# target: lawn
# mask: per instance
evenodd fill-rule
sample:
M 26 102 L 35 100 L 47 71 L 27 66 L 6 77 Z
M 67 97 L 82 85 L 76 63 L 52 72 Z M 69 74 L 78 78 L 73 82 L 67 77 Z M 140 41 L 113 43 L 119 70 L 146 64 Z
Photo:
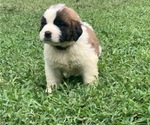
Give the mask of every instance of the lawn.
M 150 125 L 150 0 L 71 0 L 1 0 L 0 5 L 0 125 Z M 45 93 L 45 86 L 46 84 L 44 71 L 43 50 L 43 45 L 38 38 L 39 30 L 40 18 L 44 11 L 52 4 L 59 3 L 65 3 L 75 9 L 83 20 L 89 22 L 94 28 L 102 46 L 103 50 L 102 56 L 99 59 L 98 67 L 99 69 L 99 82 L 92 86 L 85 86 L 80 78 L 72 78 L 64 80 L 63 84 L 55 88 L 54 89 L 52 94 Z

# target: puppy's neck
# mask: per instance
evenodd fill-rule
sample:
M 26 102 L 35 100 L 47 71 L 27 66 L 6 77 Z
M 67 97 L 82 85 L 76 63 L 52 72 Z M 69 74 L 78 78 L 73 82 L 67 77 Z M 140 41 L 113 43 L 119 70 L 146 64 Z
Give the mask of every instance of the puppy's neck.
M 55 46 L 53 47 L 59 50 L 66 50 L 71 46 L 67 45 L 69 46 L 63 46 L 65 47 L 59 46 Z

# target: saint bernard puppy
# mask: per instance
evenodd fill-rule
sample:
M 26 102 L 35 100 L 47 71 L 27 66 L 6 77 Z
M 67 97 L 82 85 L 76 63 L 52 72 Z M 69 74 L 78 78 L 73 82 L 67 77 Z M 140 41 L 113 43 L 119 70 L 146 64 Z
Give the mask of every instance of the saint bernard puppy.
M 41 19 L 41 24 L 39 36 L 41 41 L 44 41 L 44 52 L 45 70 L 47 85 L 47 89 L 45 90 L 49 93 L 53 92 L 52 91 L 52 86 L 57 84 L 61 82 L 61 81 L 64 76 L 75 75 L 81 75 L 85 84 L 90 84 L 96 81 L 96 80 L 98 76 L 98 66 L 97 68 L 98 59 L 101 53 L 101 48 L 95 33 L 92 27 L 87 23 L 82 21 L 77 13 L 72 9 L 68 7 L 64 4 L 57 4 L 49 7 L 44 13 Z

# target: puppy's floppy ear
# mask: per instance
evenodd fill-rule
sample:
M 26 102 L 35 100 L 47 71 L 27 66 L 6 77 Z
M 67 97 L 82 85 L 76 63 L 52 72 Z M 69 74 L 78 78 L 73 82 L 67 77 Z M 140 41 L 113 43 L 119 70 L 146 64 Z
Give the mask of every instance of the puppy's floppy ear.
M 81 35 L 83 31 L 82 30 L 80 22 L 76 21 L 72 21 L 72 37 L 74 41 L 77 41 L 78 39 Z

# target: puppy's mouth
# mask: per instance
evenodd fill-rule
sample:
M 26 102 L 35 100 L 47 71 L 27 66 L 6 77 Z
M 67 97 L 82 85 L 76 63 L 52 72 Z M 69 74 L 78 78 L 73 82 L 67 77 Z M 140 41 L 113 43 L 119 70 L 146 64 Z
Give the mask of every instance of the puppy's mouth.
M 44 41 L 45 42 L 52 42 L 51 38 L 46 38 L 45 36 Z
M 59 42 L 58 41 L 54 41 L 50 38 L 46 38 L 46 36 L 42 41 L 45 43 L 52 45 L 58 44 Z

